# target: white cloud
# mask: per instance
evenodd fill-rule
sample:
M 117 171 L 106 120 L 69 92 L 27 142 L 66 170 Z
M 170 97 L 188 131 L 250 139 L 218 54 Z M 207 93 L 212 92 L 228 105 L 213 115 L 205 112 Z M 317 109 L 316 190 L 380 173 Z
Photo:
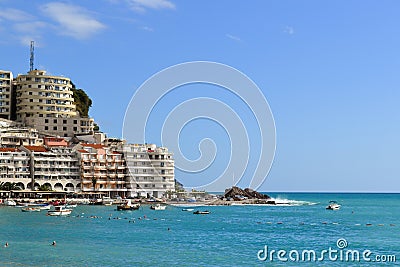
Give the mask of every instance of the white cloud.
M 36 33 L 40 31 L 42 29 L 48 26 L 47 25 L 47 24 L 43 22 L 39 21 L 33 21 L 31 22 L 25 22 L 15 23 L 14 25 L 14 29 L 19 32 L 27 32 Z
M 52 2 L 42 6 L 42 12 L 49 17 L 58 23 L 60 34 L 71 36 L 77 39 L 86 39 L 104 29 L 105 25 L 90 16 L 89 12 L 78 6 L 57 2 Z
M 293 35 L 294 33 L 294 28 L 289 26 L 286 26 L 284 30 L 284 33 L 286 33 L 290 35 Z
M 24 11 L 16 9 L 11 8 L 7 8 L 0 11 L 0 21 L 4 21 L 6 23 L 6 27 L 3 28 L 5 35 L 9 35 L 9 39 L 14 39 L 18 40 L 21 44 L 25 46 L 29 45 L 31 40 L 36 40 L 41 39 L 41 33 L 44 28 L 49 27 L 45 23 L 40 21 L 34 16 Z
M 32 20 L 34 18 L 31 15 L 23 11 L 16 9 L 11 8 L 7 8 L 0 11 L 0 19 L 3 19 L 15 22 Z
M 139 28 L 145 31 L 152 32 L 154 31 L 154 29 L 150 27 L 146 26 L 142 26 L 144 27 Z
M 146 9 L 175 9 L 175 4 L 167 0 L 127 0 L 127 2 L 133 10 L 134 10 L 138 12 L 145 12 Z
M 241 39 L 241 38 L 238 37 L 230 34 L 226 34 L 226 38 L 227 37 L 232 40 L 239 42 L 243 41 Z

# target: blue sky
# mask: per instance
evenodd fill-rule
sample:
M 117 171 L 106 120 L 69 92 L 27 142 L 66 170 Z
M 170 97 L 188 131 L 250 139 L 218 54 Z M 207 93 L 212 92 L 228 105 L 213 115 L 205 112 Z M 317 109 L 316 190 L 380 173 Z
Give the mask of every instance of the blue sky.
M 197 60 L 219 62 L 236 68 L 254 81 L 262 91 L 271 108 L 276 124 L 276 155 L 271 171 L 260 189 L 266 191 L 318 191 L 399 192 L 400 156 L 400 119 L 399 102 L 400 68 L 399 1 L 380 1 L 233 1 L 116 0 L 44 1 L 0 0 L 0 69 L 12 70 L 15 75 L 29 70 L 29 42 L 35 40 L 35 68 L 47 70 L 51 74 L 68 76 L 89 94 L 94 103 L 90 113 L 109 136 L 121 137 L 125 111 L 136 89 L 151 76 L 163 69 L 179 63 Z M 184 153 L 190 160 L 199 157 L 198 142 L 209 134 L 222 144 L 218 150 L 222 155 L 206 179 L 221 172 L 224 164 L 229 164 L 225 152 L 231 148 L 223 128 L 205 121 L 196 126 L 196 121 L 184 128 L 180 142 Z M 187 90 L 167 97 L 159 109 L 170 108 L 189 97 L 205 96 L 209 92 L 212 97 L 231 104 L 241 116 L 246 117 L 246 109 L 241 109 L 234 98 L 207 87 L 192 86 L 198 90 Z M 177 171 L 177 179 L 185 180 L 191 175 Z M 248 130 L 252 136 L 253 126 L 248 126 Z M 161 145 L 156 136 L 151 140 Z

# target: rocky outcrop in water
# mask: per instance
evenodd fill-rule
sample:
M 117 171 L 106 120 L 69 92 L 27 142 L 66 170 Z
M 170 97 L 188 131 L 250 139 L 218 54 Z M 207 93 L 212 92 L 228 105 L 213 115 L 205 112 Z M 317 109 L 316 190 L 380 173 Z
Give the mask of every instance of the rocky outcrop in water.
M 269 196 L 258 192 L 252 189 L 248 188 L 244 189 L 244 190 L 238 187 L 234 186 L 232 188 L 226 189 L 224 194 L 224 198 L 231 198 L 235 200 L 243 200 L 244 198 L 251 199 L 270 199 L 270 197 Z

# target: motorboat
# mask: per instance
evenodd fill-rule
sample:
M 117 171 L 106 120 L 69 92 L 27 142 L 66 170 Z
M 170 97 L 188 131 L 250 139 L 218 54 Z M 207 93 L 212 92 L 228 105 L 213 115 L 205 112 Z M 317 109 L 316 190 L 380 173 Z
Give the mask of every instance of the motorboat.
M 183 208 L 182 211 L 192 211 L 195 209 L 191 208 Z
M 10 199 L 6 199 L 5 201 L 4 199 L 4 205 L 9 206 L 16 206 L 17 204 L 14 200 Z
M 102 205 L 109 206 L 111 206 L 113 204 L 113 200 L 111 198 L 107 197 L 103 197 L 102 201 Z
M 210 211 L 207 210 L 203 211 L 198 210 L 192 213 L 195 214 L 202 214 L 200 215 L 206 214 L 210 214 Z
M 39 212 L 42 210 L 38 207 L 26 206 L 28 207 L 25 207 L 21 208 L 21 211 L 24 212 Z
M 117 209 L 118 211 L 125 210 L 138 210 L 140 208 L 140 204 L 139 203 L 133 204 L 132 204 L 130 199 L 129 198 L 126 202 L 120 205 L 117 205 Z
M 341 207 L 342 206 L 335 201 L 330 201 L 328 206 L 325 208 L 328 210 L 339 210 Z
M 166 205 L 154 204 L 156 205 L 151 205 L 150 209 L 155 210 L 165 210 L 167 206 Z
M 49 210 L 47 213 L 47 215 L 52 216 L 61 216 L 70 215 L 72 211 L 72 209 L 69 209 L 63 206 L 56 206 L 55 205 L 54 210 Z
M 40 209 L 41 210 L 50 210 L 51 206 L 52 205 L 46 204 L 39 204 L 34 207 L 36 207 Z

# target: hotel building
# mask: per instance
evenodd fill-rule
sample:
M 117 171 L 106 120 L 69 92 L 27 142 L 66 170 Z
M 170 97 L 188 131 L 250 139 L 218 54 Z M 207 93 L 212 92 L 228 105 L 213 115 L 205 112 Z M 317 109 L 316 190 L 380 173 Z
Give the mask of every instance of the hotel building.
M 123 146 L 123 151 L 128 169 L 127 180 L 126 184 L 128 197 L 154 197 L 159 198 L 166 195 L 167 191 L 171 192 L 175 191 L 174 168 L 174 163 L 173 154 L 164 147 L 158 147 L 153 144 L 128 144 Z
M 40 186 L 44 186 L 51 190 L 57 191 L 76 192 L 80 192 L 81 184 L 79 170 L 79 161 L 72 149 L 67 147 L 59 147 L 29 146 L 23 146 L 19 149 L 26 152 L 29 156 L 31 182 L 25 185 L 25 188 L 38 190 Z M 31 184 L 35 185 L 32 188 Z
M 18 186 L 23 190 L 27 188 L 27 186 L 31 181 L 30 169 L 29 165 L 30 159 L 27 153 L 16 148 L 0 148 L 0 182 L 5 183 L 7 182 L 14 183 Z
M 53 76 L 47 75 L 45 71 L 41 70 L 33 70 L 24 75 L 18 75 L 16 79 L 16 119 L 28 126 L 33 126 L 40 132 L 44 132 L 48 134 L 67 137 L 71 137 L 77 134 L 93 134 L 94 122 L 92 118 L 84 118 L 77 112 L 72 90 L 72 84 L 69 78 L 58 76 Z
M 9 119 L 10 121 L 12 112 L 11 108 L 12 96 L 12 87 L 13 77 L 12 72 L 8 71 L 0 70 L 0 118 Z
M 77 144 L 74 148 L 78 155 L 80 166 L 80 170 L 82 186 L 82 192 L 95 192 L 104 193 L 110 197 L 117 197 L 115 196 L 126 197 L 126 192 L 125 180 L 126 176 L 126 166 L 122 153 L 113 151 L 108 147 L 98 144 Z

